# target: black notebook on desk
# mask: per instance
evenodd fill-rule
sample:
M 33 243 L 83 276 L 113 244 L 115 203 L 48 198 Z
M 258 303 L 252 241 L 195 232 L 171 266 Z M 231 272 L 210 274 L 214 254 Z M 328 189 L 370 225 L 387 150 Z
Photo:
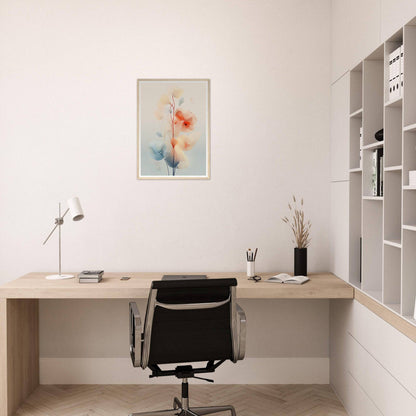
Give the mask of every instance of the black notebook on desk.
M 187 279 L 192 280 L 196 280 L 207 279 L 207 275 L 163 275 L 162 280 L 185 280 Z

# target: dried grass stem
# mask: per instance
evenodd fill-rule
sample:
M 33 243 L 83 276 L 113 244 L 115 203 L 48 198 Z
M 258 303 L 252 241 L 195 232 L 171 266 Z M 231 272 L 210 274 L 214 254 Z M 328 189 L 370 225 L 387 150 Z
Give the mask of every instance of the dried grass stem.
M 303 209 L 303 197 L 301 200 L 301 206 L 298 208 L 297 203 L 295 196 L 293 196 L 293 204 L 288 204 L 290 212 L 290 219 L 286 216 L 282 218 L 283 222 L 289 225 L 293 233 L 294 238 L 295 239 L 291 241 L 296 245 L 297 248 L 305 248 L 309 246 L 310 242 L 310 236 L 311 224 L 310 220 L 306 221 Z

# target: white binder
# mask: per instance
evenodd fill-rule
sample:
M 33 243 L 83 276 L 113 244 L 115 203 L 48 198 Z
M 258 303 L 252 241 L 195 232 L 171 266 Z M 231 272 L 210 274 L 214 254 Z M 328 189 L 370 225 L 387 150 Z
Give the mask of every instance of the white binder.
M 400 97 L 400 47 L 399 47 L 389 55 L 389 100 L 393 100 Z
M 400 50 L 400 95 L 402 98 L 403 94 L 404 76 L 404 49 L 403 45 L 401 45 Z

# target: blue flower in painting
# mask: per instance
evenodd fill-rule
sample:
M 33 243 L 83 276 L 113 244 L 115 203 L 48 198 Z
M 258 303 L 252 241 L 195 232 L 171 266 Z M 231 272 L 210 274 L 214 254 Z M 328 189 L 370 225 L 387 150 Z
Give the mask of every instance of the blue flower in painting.
M 174 149 L 173 149 L 165 156 L 165 160 L 168 166 L 169 166 L 172 168 L 177 168 L 179 164 L 181 161 L 179 157 L 176 157 Z
M 152 141 L 149 146 L 151 154 L 151 155 L 154 159 L 158 161 L 162 160 L 165 156 L 166 152 L 166 145 L 164 142 L 160 141 Z
M 167 153 L 165 155 L 165 161 L 168 166 L 174 169 L 179 168 L 177 169 L 182 169 L 188 166 L 188 159 L 184 152 L 179 146 L 174 146 L 176 147 L 171 147 Z

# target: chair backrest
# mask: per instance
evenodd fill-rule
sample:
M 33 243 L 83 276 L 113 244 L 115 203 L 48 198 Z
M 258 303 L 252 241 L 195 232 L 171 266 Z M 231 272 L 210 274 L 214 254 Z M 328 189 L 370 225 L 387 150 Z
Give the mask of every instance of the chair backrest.
M 152 365 L 175 363 L 185 363 L 201 361 L 222 360 L 229 359 L 233 361 L 237 361 L 238 348 L 237 344 L 235 291 L 237 283 L 236 279 L 205 279 L 201 280 L 153 281 L 149 296 L 145 320 L 142 356 L 142 368 Z

